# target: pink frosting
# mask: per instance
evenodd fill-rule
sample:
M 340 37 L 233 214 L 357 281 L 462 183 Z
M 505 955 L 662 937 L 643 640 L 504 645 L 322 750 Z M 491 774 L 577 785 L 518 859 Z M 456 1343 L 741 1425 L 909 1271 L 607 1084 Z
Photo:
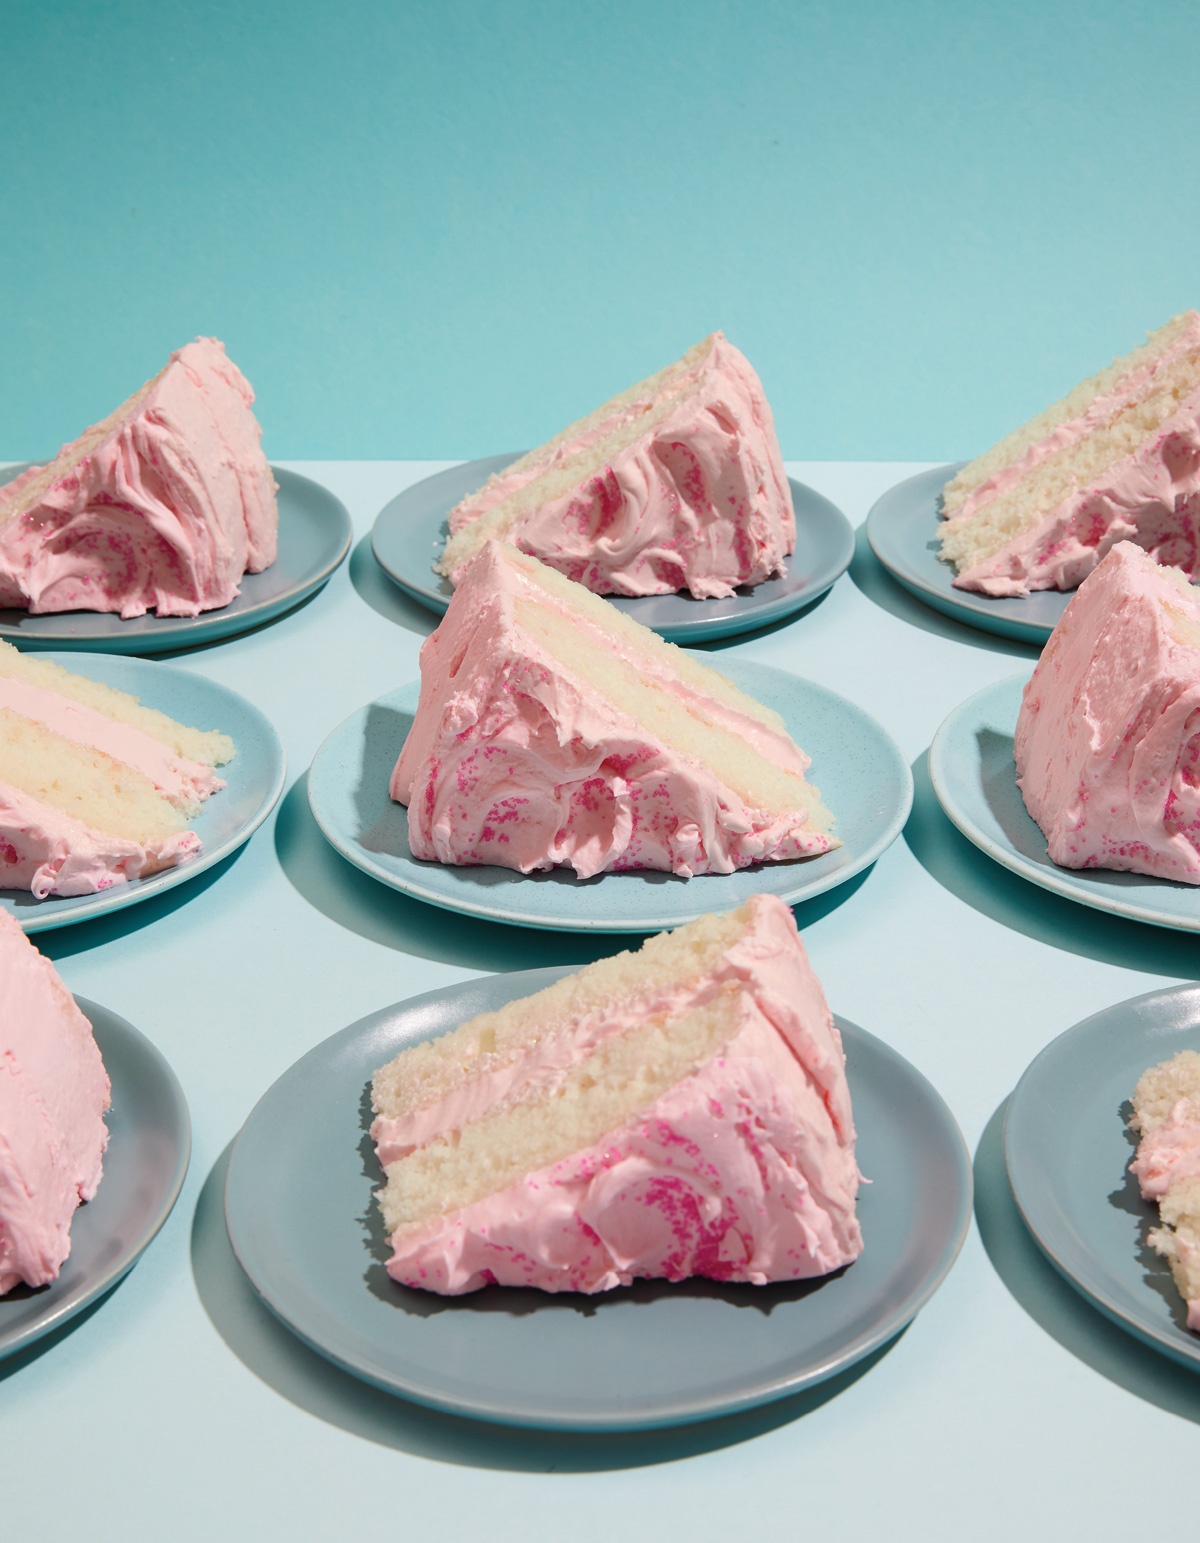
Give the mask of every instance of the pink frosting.
M 88 826 L 52 805 L 41 801 L 6 783 L 0 781 L 0 889 L 28 889 L 40 900 L 52 894 L 62 897 L 88 895 L 152 874 L 196 856 L 202 848 L 199 837 L 187 830 L 144 845 Z
M 372 1132 L 384 1164 L 480 1112 L 480 1101 L 549 1092 L 602 1039 L 635 1027 L 656 1011 L 681 1012 L 710 1000 L 718 992 L 738 989 L 739 1026 L 718 1054 L 600 1141 L 479 1201 L 395 1236 L 388 1271 L 402 1283 L 456 1295 L 492 1283 L 595 1293 L 643 1277 L 683 1278 L 692 1275 L 759 1284 L 819 1276 L 853 1261 L 863 1246 L 854 1207 L 860 1178 L 854 1156 L 854 1132 L 841 1041 L 786 906 L 773 896 L 754 898 L 746 932 L 710 972 L 670 992 L 613 1002 L 598 1021 L 581 1020 L 554 1035 L 567 1049 L 503 1072 L 507 1081 L 398 1121 L 377 1120 Z
M 10 915 L 0 910 L 0 1294 L 22 1281 L 37 1287 L 57 1278 L 70 1249 L 69 1229 L 77 1205 L 95 1195 L 108 1136 L 102 1117 L 109 1104 L 110 1085 L 89 1025 L 62 984 L 49 961 L 39 954 Z
M 1085 487 L 1078 488 L 1032 526 L 988 559 L 961 570 L 953 585 L 995 596 L 1025 595 L 1032 590 L 1076 588 L 1116 543 L 1131 540 L 1166 565 L 1179 566 L 1192 578 L 1200 575 L 1200 389 L 1189 394 L 1155 434 Z M 1143 388 L 1165 364 L 1200 344 L 1200 315 L 1191 312 L 1189 324 L 1160 356 L 1124 377 L 1112 391 L 1094 399 L 1085 412 L 1028 449 L 1019 461 L 1001 470 L 969 495 L 953 518 L 956 523 L 970 518 L 1056 452 L 1082 440 Z
M 790 859 L 825 852 L 840 843 L 810 827 L 805 807 L 776 812 L 751 806 L 705 765 L 649 738 L 641 726 L 572 674 L 520 625 L 513 598 L 526 594 L 551 607 L 555 599 L 527 578 L 497 543 L 488 543 L 467 571 L 441 624 L 421 649 L 421 693 L 417 716 L 392 774 L 390 796 L 407 805 L 410 846 L 416 857 L 448 863 L 501 865 L 525 872 L 569 864 L 583 879 L 604 871 L 655 867 L 682 874 L 729 873 L 757 861 Z M 788 737 L 745 714 L 705 697 L 705 710 L 780 766 L 802 775 L 810 761 Z M 613 639 L 592 628 L 595 648 L 612 651 Z M 663 674 L 664 685 L 687 696 L 687 688 Z M 572 612 L 586 632 L 587 618 Z
M 38 722 L 74 743 L 87 746 L 136 769 L 149 779 L 161 794 L 177 806 L 194 812 L 205 799 L 226 785 L 207 765 L 175 755 L 165 744 L 133 725 L 114 719 L 83 703 L 25 681 L 0 675 L 0 711 L 8 709 Z
M 688 590 L 697 598 L 725 597 L 738 585 L 755 584 L 780 572 L 795 543 L 795 517 L 770 409 L 755 371 L 743 355 L 718 333 L 686 379 L 692 390 L 655 426 L 567 491 L 538 505 L 505 531 L 503 538 L 594 591 L 633 596 Z M 546 471 L 557 471 L 609 433 L 644 416 L 653 402 L 645 397 L 629 403 L 592 430 L 551 446 L 521 473 L 500 473 L 455 508 L 448 519 L 454 534 Z M 459 564 L 450 575 L 457 584 L 466 564 Z
M 1200 1176 L 1200 1107 L 1188 1098 L 1179 1098 L 1166 1119 L 1143 1135 L 1130 1169 L 1138 1180 L 1142 1197 L 1148 1200 L 1161 1201 L 1173 1183 Z
M 30 503 L 31 486 L 44 468 L 32 468 L 0 490 L 0 604 L 40 613 L 80 610 L 111 611 L 130 619 L 153 609 L 160 615 L 187 616 L 226 605 L 236 596 L 243 573 L 260 571 L 276 559 L 277 517 L 274 482 L 260 445 L 261 431 L 251 410 L 253 391 L 217 340 L 200 338 L 177 351 L 138 404 L 117 418 L 100 440 L 73 466 L 65 459 L 62 472 Z M 71 457 L 73 446 L 65 446 L 59 458 Z
M 1181 635 L 1181 620 L 1200 627 L 1200 604 L 1132 543 L 1119 543 L 1080 588 L 1053 633 L 1024 692 L 1014 743 L 1018 781 L 1027 808 L 1046 836 L 1051 860 L 1067 868 L 1111 868 L 1200 883 L 1200 651 Z

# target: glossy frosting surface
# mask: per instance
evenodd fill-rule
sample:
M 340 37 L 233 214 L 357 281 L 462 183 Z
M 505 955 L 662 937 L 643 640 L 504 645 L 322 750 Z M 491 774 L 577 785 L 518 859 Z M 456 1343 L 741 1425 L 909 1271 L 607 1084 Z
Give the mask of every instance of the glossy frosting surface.
M 189 616 L 226 605 L 236 595 L 244 572 L 265 569 L 276 556 L 278 519 L 273 478 L 260 446 L 261 431 L 251 410 L 254 392 L 216 339 L 198 339 L 177 351 L 143 396 L 76 460 L 65 446 L 62 472 L 37 494 L 43 468 L 33 467 L 0 490 L 0 605 L 42 613 L 82 610 L 117 612 L 127 619 L 154 609 L 159 615 Z
M 555 603 L 491 542 L 465 575 L 438 630 L 422 645 L 420 707 L 391 779 L 391 795 L 409 807 L 409 839 L 414 856 L 446 863 L 502 865 L 526 872 L 568 864 L 583 878 L 608 870 L 661 868 L 686 876 L 708 872 L 729 873 L 756 861 L 789 859 L 824 852 L 839 843 L 813 826 L 800 802 L 784 811 L 753 807 L 707 766 L 656 739 L 630 715 L 576 676 L 521 624 L 515 600 L 527 594 L 552 607 Z M 802 775 L 809 761 L 782 730 L 707 696 L 704 710 L 779 766 Z M 646 674 L 669 691 L 686 696 L 688 689 L 651 661 Z M 610 651 L 613 641 L 596 632 L 594 646 Z
M 1068 868 L 1112 867 L 1200 884 L 1200 630 L 1200 606 L 1189 587 L 1130 543 L 1120 543 L 1081 586 L 1049 640 L 1023 696 L 1014 745 L 1018 781 L 1027 808 L 1046 836 L 1051 860 Z
M 70 1248 L 69 1229 L 76 1206 L 95 1195 L 108 1136 L 102 1117 L 109 1104 L 109 1082 L 89 1026 L 48 961 L 40 955 L 8 913 L 0 911 L 0 1294 L 22 1281 L 36 1287 L 56 1279 Z
M 687 590 L 698 599 L 729 596 L 737 585 L 755 584 L 780 572 L 783 558 L 795 548 L 795 517 L 771 413 L 757 375 L 743 355 L 718 333 L 690 372 L 682 399 L 657 423 L 565 491 L 546 498 L 507 528 L 503 538 L 596 592 L 636 596 Z M 450 531 L 456 533 L 544 473 L 556 471 L 591 448 L 601 435 L 636 424 L 654 403 L 634 399 L 601 425 L 554 445 L 518 473 L 500 473 L 450 513 Z M 459 561 L 450 575 L 457 584 L 466 565 Z
M 863 1247 L 854 1207 L 860 1179 L 854 1157 L 854 1131 L 841 1042 L 786 905 L 772 896 L 753 900 L 744 933 L 712 967 L 677 987 L 611 1003 L 608 1013 L 560 1025 L 550 1045 L 489 1083 L 397 1121 L 377 1120 L 372 1132 L 384 1165 L 506 1099 L 550 1096 L 569 1068 L 581 1062 L 601 1039 L 637 1027 L 651 1014 L 675 1015 L 730 990 L 738 992 L 736 1029 L 723 1046 L 667 1092 L 596 1142 L 468 1206 L 394 1236 L 389 1273 L 403 1283 L 454 1295 L 494 1283 L 596 1292 L 645 1276 L 678 1279 L 697 1274 L 728 1281 L 794 1280 L 825 1274 L 855 1259 Z

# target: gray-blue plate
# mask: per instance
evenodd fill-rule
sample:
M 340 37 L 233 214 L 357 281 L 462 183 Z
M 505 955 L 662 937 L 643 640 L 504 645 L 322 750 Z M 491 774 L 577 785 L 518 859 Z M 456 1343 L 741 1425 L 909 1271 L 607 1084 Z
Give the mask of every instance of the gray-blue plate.
M 1172 1283 L 1168 1266 L 1145 1242 L 1146 1230 L 1158 1222 L 1157 1208 L 1141 1200 L 1136 1182 L 1126 1170 L 1136 1148 L 1126 1130 L 1130 1097 L 1142 1071 L 1184 1049 L 1200 1050 L 1200 986 L 1192 984 L 1154 991 L 1106 1009 L 1061 1034 L 1031 1063 L 1012 1096 L 1005 1121 L 1004 1144 L 1009 1178 L 1018 1207 L 1037 1242 L 1058 1270 L 1105 1314 L 1147 1344 L 1195 1370 L 1200 1370 L 1200 1336 L 1187 1331 L 1184 1306 Z
M 36 1290 L 21 1285 L 0 1298 L 0 1360 L 21 1350 L 58 1328 L 118 1282 L 134 1265 L 168 1217 L 182 1187 L 190 1156 L 190 1122 L 184 1095 L 171 1068 L 156 1047 L 125 1020 L 82 997 L 77 1004 L 90 1021 L 112 1084 L 112 1107 L 107 1119 L 110 1135 L 101 1182 L 93 1201 L 77 1210 L 71 1228 L 71 1251 L 57 1281 Z
M 350 517 L 342 503 L 322 485 L 288 470 L 272 468 L 279 487 L 279 551 L 275 562 L 262 573 L 245 575 L 235 600 L 220 610 L 205 612 L 194 618 L 146 616 L 127 620 L 111 613 L 69 612 L 33 616 L 22 610 L 0 609 L 0 637 L 25 647 L 96 650 L 113 653 L 151 654 L 213 641 L 253 628 L 292 609 L 325 583 L 348 554 L 352 533 Z M 10 479 L 23 468 L 15 465 L 0 473 L 0 484 Z
M 1014 777 L 1013 738 L 1026 675 L 997 682 L 964 702 L 948 716 L 933 739 L 929 756 L 930 778 L 941 807 L 958 829 L 987 856 L 1024 878 L 1063 897 L 1118 916 L 1180 930 L 1200 931 L 1200 887 L 1139 874 L 1098 869 L 1076 870 L 1057 867 L 1047 855 L 1045 838 L 1026 810 Z
M 991 633 L 1041 644 L 1058 622 L 1073 592 L 1039 591 L 1024 597 L 993 598 L 953 587 L 954 568 L 937 557 L 938 501 L 943 486 L 965 463 L 955 463 L 918 474 L 892 487 L 873 506 L 867 519 L 867 537 L 875 554 L 896 580 L 925 603 L 963 623 Z
M 727 599 L 696 600 L 686 593 L 632 598 L 607 597 L 621 610 L 670 641 L 689 643 L 733 636 L 768 625 L 798 611 L 826 592 L 848 567 L 854 551 L 854 530 L 839 509 L 816 491 L 790 478 L 797 523 L 797 549 L 785 562 L 782 576 L 739 591 Z M 518 457 L 507 453 L 462 464 L 425 479 L 392 499 L 377 516 L 371 540 L 376 559 L 394 582 L 424 606 L 440 614 L 446 610 L 452 590 L 448 582 L 433 571 L 432 564 L 441 551 L 447 536 L 446 515 L 460 500 Z
M 436 1036 L 468 1017 L 544 987 L 566 971 L 550 969 L 481 978 L 421 996 L 365 1018 L 316 1047 L 278 1080 L 252 1111 L 232 1151 L 226 1187 L 226 1220 L 233 1247 L 250 1280 L 273 1312 L 313 1349 L 369 1383 L 456 1414 L 514 1424 L 576 1430 L 636 1429 L 679 1424 L 740 1410 L 802 1390 L 850 1366 L 896 1335 L 937 1289 L 959 1251 L 969 1222 L 973 1192 L 969 1158 L 952 1115 L 927 1080 L 885 1043 L 841 1019 L 863 1172 L 872 1179 L 858 1200 L 866 1247 L 859 1261 L 822 1281 L 764 1287 L 648 1282 L 592 1297 L 493 1287 L 463 1297 L 444 1298 L 398 1286 L 384 1272 L 387 1249 L 371 1192 L 381 1181 L 367 1133 L 371 1073 L 407 1045 Z
M 652 871 L 609 873 L 582 881 L 566 867 L 527 875 L 497 866 L 452 866 L 414 859 L 408 844 L 407 810 L 388 797 L 389 776 L 412 723 L 420 689 L 414 681 L 359 710 L 332 732 L 316 754 L 308 779 L 310 807 L 322 832 L 340 854 L 379 881 L 436 906 L 501 922 L 538 928 L 606 932 L 649 932 L 673 927 L 705 913 L 735 908 L 755 893 L 771 892 L 794 904 L 846 881 L 875 860 L 897 837 L 912 804 L 912 776 L 901 750 L 869 715 L 828 689 L 773 668 L 722 658 L 721 673 L 782 715 L 792 736 L 812 757 L 811 777 L 836 815 L 841 848 L 811 859 L 757 865 L 731 875 L 702 875 L 689 879 Z
M 138 696 L 144 704 L 162 710 L 180 722 L 200 728 L 217 728 L 234 738 L 236 758 L 219 772 L 228 786 L 210 798 L 189 827 L 199 835 L 204 847 L 196 858 L 148 878 L 117 885 L 98 894 L 38 900 L 27 890 L 0 889 L 0 906 L 12 913 L 27 933 L 73 924 L 140 902 L 199 875 L 242 845 L 267 817 L 281 794 L 285 772 L 284 750 L 276 732 L 262 713 L 241 695 L 185 667 L 112 654 L 45 655 L 68 668 Z

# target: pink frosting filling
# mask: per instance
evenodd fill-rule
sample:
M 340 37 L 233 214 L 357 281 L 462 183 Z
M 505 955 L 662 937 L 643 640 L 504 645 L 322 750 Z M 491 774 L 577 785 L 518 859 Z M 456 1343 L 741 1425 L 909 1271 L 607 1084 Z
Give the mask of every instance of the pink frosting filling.
M 1200 392 L 1189 393 L 1157 433 L 1086 486 L 1077 489 L 1031 527 L 986 560 L 962 569 L 953 585 L 999 597 L 1028 594 L 1031 590 L 1076 588 L 1115 544 L 1129 539 L 1164 564 L 1182 568 L 1192 578 L 1200 574 Z M 970 494 L 953 519 L 968 519 L 1058 451 L 1078 442 L 1107 420 L 1170 361 L 1200 345 L 1200 316 L 1193 314 L 1189 325 L 1163 354 L 1126 377 L 1112 393 L 1094 399 L 1086 412 L 1028 449 L 1020 461 L 1000 471 Z
M 503 538 L 594 591 L 634 596 L 688 590 L 697 598 L 725 597 L 738 585 L 755 584 L 780 572 L 795 543 L 795 519 L 772 416 L 758 377 L 745 357 L 719 333 L 688 377 L 689 393 L 658 425 L 620 451 L 587 478 L 528 512 L 506 531 Z M 455 508 L 448 519 L 452 534 L 548 470 L 556 470 L 591 447 L 598 438 L 645 415 L 653 402 L 639 399 L 591 431 L 557 445 L 522 473 L 499 475 Z M 464 564 L 451 575 L 458 583 Z
M 41 724 L 74 743 L 92 748 L 143 773 L 168 800 L 180 807 L 193 808 L 226 785 L 207 765 L 176 756 L 167 746 L 136 726 L 116 720 L 81 702 L 15 678 L 0 675 L 0 710 L 9 709 Z
M 1175 1104 L 1166 1120 L 1142 1136 L 1135 1159 L 1129 1167 L 1138 1180 L 1142 1197 L 1148 1200 L 1161 1201 L 1173 1183 L 1192 1177 L 1200 1177 L 1200 1109 L 1187 1098 L 1181 1098 Z
M 62 985 L 49 962 L 38 953 L 9 914 L 0 911 L 0 1294 L 22 1281 L 37 1287 L 57 1278 L 70 1249 L 69 1229 L 76 1206 L 95 1195 L 108 1136 L 102 1118 L 109 1104 L 110 1087 L 90 1027 Z
M 1200 606 L 1130 542 L 1116 546 L 1075 595 L 1045 648 L 1025 691 L 1016 729 L 1014 751 L 1019 784 L 1027 809 L 1042 829 L 1052 861 L 1067 868 L 1111 867 L 1200 884 L 1200 651 L 1181 637 L 1176 617 L 1187 617 L 1200 626 Z
M 0 490 L 0 604 L 40 613 L 76 610 L 113 611 L 129 619 L 154 608 L 159 615 L 190 616 L 231 602 L 246 571 L 257 572 L 275 560 L 277 541 L 276 487 L 259 443 L 261 431 L 250 408 L 254 392 L 216 339 L 198 339 L 176 352 L 140 403 L 116 421 L 102 439 L 73 467 L 69 467 L 32 503 L 28 490 L 43 468 L 32 468 Z
M 740 1025 L 718 1054 L 601 1140 L 474 1203 L 395 1236 L 388 1272 L 402 1283 L 456 1295 L 492 1283 L 595 1293 L 645 1276 L 678 1279 L 694 1275 L 757 1283 L 819 1276 L 853 1261 L 863 1246 L 854 1207 L 860 1178 L 854 1156 L 854 1132 L 841 1042 L 786 906 L 772 896 L 755 898 L 747 931 L 710 972 L 674 990 L 616 1003 L 597 1022 L 582 1021 L 556 1035 L 552 1052 L 504 1070 L 483 1088 L 464 1092 L 399 1121 L 377 1120 L 372 1130 L 384 1166 L 436 1135 L 447 1135 L 490 1103 L 530 1092 L 547 1093 L 604 1038 L 636 1026 L 657 1011 L 684 1011 L 737 984 Z
M 544 606 L 556 603 L 489 542 L 467 571 L 441 624 L 421 650 L 422 686 L 417 716 L 394 769 L 390 796 L 408 805 L 409 844 L 416 857 L 448 863 L 502 865 L 524 872 L 568 864 L 583 878 L 608 870 L 658 868 L 688 876 L 706 872 L 728 873 L 756 862 L 816 855 L 838 845 L 835 838 L 810 828 L 805 807 L 774 811 L 752 806 L 703 764 L 648 738 L 645 729 L 564 668 L 519 622 L 513 598 L 531 592 Z M 810 761 L 789 738 L 748 715 L 705 698 L 706 711 L 781 767 L 803 774 Z M 595 632 L 595 647 L 612 651 L 612 639 Z M 672 676 L 670 690 L 689 694 Z

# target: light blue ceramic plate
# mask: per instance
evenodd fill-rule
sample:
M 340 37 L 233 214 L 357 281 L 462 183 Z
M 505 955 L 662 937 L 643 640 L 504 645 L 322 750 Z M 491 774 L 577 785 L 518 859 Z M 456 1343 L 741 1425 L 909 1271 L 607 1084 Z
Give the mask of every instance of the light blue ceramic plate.
M 863 1172 L 872 1179 L 858 1200 L 866 1247 L 859 1261 L 823 1281 L 764 1287 L 648 1282 L 592 1297 L 495 1287 L 454 1299 L 399 1287 L 385 1274 L 386 1244 L 371 1193 L 381 1181 L 368 1135 L 371 1073 L 407 1045 L 436 1036 L 472 1015 L 540 989 L 566 972 L 550 969 L 486 977 L 421 996 L 363 1019 L 316 1047 L 280 1078 L 253 1110 L 233 1148 L 226 1185 L 226 1218 L 233 1249 L 264 1302 L 307 1344 L 345 1369 L 379 1387 L 460 1415 L 515 1424 L 576 1430 L 635 1429 L 685 1423 L 743 1409 L 805 1389 L 853 1364 L 896 1335 L 937 1289 L 959 1252 L 971 1215 L 972 1181 L 968 1155 L 950 1112 L 926 1079 L 884 1042 L 841 1020 Z
M 644 932 L 673 927 L 708 912 L 733 909 L 755 893 L 771 892 L 794 904 L 842 883 L 874 861 L 899 834 L 912 804 L 912 776 L 902 753 L 881 727 L 862 710 L 821 686 L 773 668 L 722 658 L 721 671 L 748 693 L 781 713 L 793 738 L 812 756 L 811 777 L 836 815 L 841 848 L 809 860 L 759 865 L 729 876 L 703 875 L 688 879 L 656 871 L 604 874 L 581 882 L 569 868 L 525 875 L 500 867 L 455 867 L 414 859 L 408 846 L 407 811 L 388 797 L 389 776 L 413 721 L 419 693 L 418 682 L 412 682 L 358 711 L 332 732 L 318 752 L 309 774 L 309 800 L 317 824 L 336 850 L 375 879 L 431 904 L 501 922 L 555 930 Z
M 728 599 L 696 600 L 685 593 L 635 598 L 609 597 L 615 606 L 670 641 L 688 643 L 733 636 L 771 624 L 809 605 L 833 585 L 850 564 L 854 548 L 854 531 L 844 515 L 831 502 L 807 486 L 789 478 L 797 520 L 797 549 L 786 561 L 783 576 L 743 590 Z M 432 566 L 447 537 L 446 514 L 465 496 L 518 457 L 514 453 L 468 462 L 436 474 L 397 495 L 377 516 L 372 539 L 374 554 L 391 579 L 421 604 L 440 614 L 446 610 L 452 590 L 448 582 L 433 571 Z
M 218 728 L 232 736 L 237 752 L 234 761 L 219 771 L 228 786 L 209 800 L 189 827 L 199 835 L 204 847 L 198 857 L 145 879 L 117 885 L 97 895 L 36 900 L 29 891 L 0 889 L 0 906 L 12 913 L 27 933 L 73 924 L 145 900 L 197 876 L 241 846 L 267 817 L 281 794 L 285 771 L 284 750 L 274 729 L 259 710 L 234 691 L 184 667 L 110 654 L 45 655 L 66 667 L 138 696 L 144 704 L 160 709 L 182 723 L 201 728 Z
M 71 1229 L 71 1252 L 57 1281 L 36 1290 L 21 1285 L 0 1298 L 0 1359 L 18 1352 L 61 1326 L 116 1283 L 131 1269 L 168 1217 L 182 1187 L 190 1156 L 190 1122 L 184 1095 L 170 1067 L 156 1047 L 125 1020 L 80 997 L 78 1004 L 91 1023 L 112 1084 L 112 1108 L 107 1120 L 110 1134 L 101 1183 L 93 1200 L 76 1212 Z
M 1074 870 L 1058 867 L 1048 858 L 1044 836 L 1027 812 L 1015 782 L 1013 739 L 1023 686 L 1028 676 L 1009 678 L 984 689 L 954 710 L 940 727 L 930 748 L 929 769 L 934 791 L 945 813 L 964 835 L 989 857 L 1026 879 L 1061 896 L 1116 915 L 1174 929 L 1200 931 L 1200 887 L 1137 874 L 1098 869 Z
M 953 567 L 937 558 L 938 501 L 942 488 L 964 463 L 956 463 L 917 474 L 893 487 L 878 500 L 867 517 L 867 537 L 876 556 L 898 582 L 930 606 L 966 624 L 988 632 L 1040 644 L 1048 638 L 1071 597 L 1071 593 L 1044 590 L 1025 597 L 993 598 L 952 587 Z
M 324 584 L 348 554 L 352 533 L 351 520 L 344 506 L 331 492 L 312 480 L 280 468 L 273 468 L 279 487 L 279 550 L 277 560 L 265 572 L 244 576 L 239 595 L 226 607 L 191 618 L 146 616 L 128 620 L 107 613 L 74 612 L 32 616 L 22 610 L 0 609 L 0 637 L 25 647 L 96 650 L 113 653 L 151 654 L 217 640 L 265 623 L 293 608 Z M 0 484 L 18 473 L 20 465 L 0 471 Z
M 1171 1281 L 1168 1265 L 1144 1242 L 1148 1228 L 1158 1223 L 1157 1208 L 1141 1200 L 1136 1182 L 1126 1171 L 1136 1147 L 1126 1128 L 1131 1094 L 1142 1071 L 1184 1049 L 1200 1050 L 1200 986 L 1192 984 L 1155 991 L 1104 1010 L 1061 1034 L 1031 1063 L 1012 1096 L 1005 1121 L 1004 1142 L 1009 1179 L 1024 1220 L 1053 1265 L 1106 1315 L 1150 1346 L 1200 1371 L 1200 1336 L 1187 1331 L 1184 1306 Z

